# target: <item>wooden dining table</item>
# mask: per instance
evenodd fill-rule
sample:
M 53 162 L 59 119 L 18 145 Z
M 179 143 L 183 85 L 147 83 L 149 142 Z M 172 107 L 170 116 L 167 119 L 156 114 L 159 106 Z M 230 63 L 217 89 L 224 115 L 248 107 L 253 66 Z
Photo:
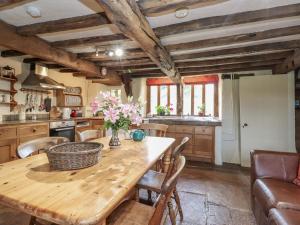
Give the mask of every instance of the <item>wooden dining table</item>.
M 166 171 L 170 157 L 170 146 L 176 141 L 172 138 L 158 137 L 151 137 L 147 136 L 142 142 L 135 142 L 131 140 L 122 140 L 120 148 L 112 150 L 108 147 L 109 137 L 101 138 L 94 141 L 104 144 L 104 148 L 101 152 L 101 157 L 98 164 L 88 168 L 78 170 L 66 171 L 59 171 L 51 170 L 45 153 L 6 163 L 0 165 L 0 203 L 17 210 L 20 210 L 28 214 L 56 224 L 67 225 L 101 225 L 106 224 L 106 219 L 117 206 L 134 190 L 137 183 L 142 176 L 164 155 L 164 166 Z

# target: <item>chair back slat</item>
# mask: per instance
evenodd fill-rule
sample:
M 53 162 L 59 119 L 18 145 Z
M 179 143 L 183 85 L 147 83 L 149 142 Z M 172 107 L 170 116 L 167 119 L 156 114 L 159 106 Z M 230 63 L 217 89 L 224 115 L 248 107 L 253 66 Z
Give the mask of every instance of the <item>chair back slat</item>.
M 88 141 L 96 139 L 103 137 L 104 137 L 104 129 L 99 129 L 95 130 L 87 130 L 80 132 L 78 131 L 76 132 L 77 138 L 80 142 Z
M 168 130 L 168 125 L 164 124 L 150 123 L 142 123 L 139 128 L 143 130 L 147 133 L 147 135 L 151 136 L 164 137 L 166 136 L 167 128 Z
M 155 211 L 149 223 L 149 225 L 156 225 L 161 223 L 163 217 L 164 211 L 171 197 L 174 188 L 177 182 L 179 176 L 183 170 L 185 165 L 186 161 L 184 156 L 180 156 L 178 159 L 177 168 L 176 172 L 165 182 L 162 187 L 162 191 L 159 197 L 157 202 Z
M 42 150 L 45 151 L 46 151 L 52 146 L 63 143 L 68 142 L 69 142 L 69 139 L 64 137 L 43 137 L 45 138 L 40 138 L 23 143 L 18 146 L 17 153 L 19 158 L 25 158 L 33 154 L 33 153 L 37 153 Z

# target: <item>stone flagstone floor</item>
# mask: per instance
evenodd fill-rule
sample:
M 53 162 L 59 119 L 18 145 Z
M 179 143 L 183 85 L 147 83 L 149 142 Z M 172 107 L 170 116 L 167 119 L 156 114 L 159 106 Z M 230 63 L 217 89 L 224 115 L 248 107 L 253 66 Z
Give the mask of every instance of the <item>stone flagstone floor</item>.
M 184 218 L 183 222 L 178 221 L 177 225 L 256 225 L 255 221 L 250 208 L 250 202 L 249 193 L 250 189 L 249 182 L 249 173 L 238 169 L 224 169 L 204 167 L 187 167 L 179 180 L 178 187 L 179 193 L 182 203 L 184 214 Z M 13 211 L 0 205 L 0 225 L 28 225 L 29 217 L 20 212 L 18 212 L 17 216 L 11 216 Z M 166 220 L 166 225 L 170 225 L 170 220 Z

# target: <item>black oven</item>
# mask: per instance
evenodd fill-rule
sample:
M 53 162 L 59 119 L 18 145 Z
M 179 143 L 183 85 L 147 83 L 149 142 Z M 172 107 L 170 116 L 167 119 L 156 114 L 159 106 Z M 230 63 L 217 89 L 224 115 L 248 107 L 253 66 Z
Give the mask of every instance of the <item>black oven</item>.
M 50 136 L 55 136 L 64 137 L 68 138 L 71 142 L 74 142 L 75 140 L 75 122 L 73 121 L 56 121 L 54 122 L 50 122 Z

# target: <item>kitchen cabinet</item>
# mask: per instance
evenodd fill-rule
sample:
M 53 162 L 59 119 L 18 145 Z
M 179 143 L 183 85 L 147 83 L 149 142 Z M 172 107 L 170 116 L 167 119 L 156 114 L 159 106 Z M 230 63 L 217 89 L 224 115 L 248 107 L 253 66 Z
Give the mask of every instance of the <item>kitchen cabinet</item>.
M 4 126 L 0 127 L 0 163 L 2 163 L 17 159 L 17 146 L 22 143 L 39 138 L 46 137 L 50 136 L 49 135 L 49 123 L 40 123 L 36 124 L 28 124 L 9 126 Z
M 183 154 L 188 160 L 195 161 L 200 161 L 205 162 L 214 163 L 215 149 L 214 151 L 215 145 L 215 126 L 205 126 L 197 125 L 199 126 L 187 125 L 178 125 L 174 124 L 169 126 L 166 136 L 171 137 L 176 139 L 174 146 L 178 145 L 184 137 L 189 137 L 190 139 L 184 151 L 183 150 Z

